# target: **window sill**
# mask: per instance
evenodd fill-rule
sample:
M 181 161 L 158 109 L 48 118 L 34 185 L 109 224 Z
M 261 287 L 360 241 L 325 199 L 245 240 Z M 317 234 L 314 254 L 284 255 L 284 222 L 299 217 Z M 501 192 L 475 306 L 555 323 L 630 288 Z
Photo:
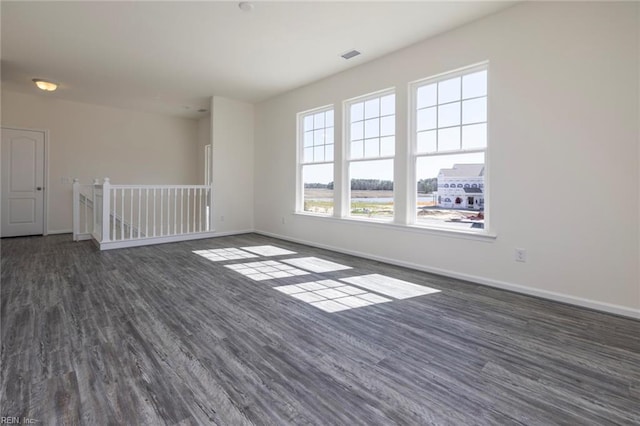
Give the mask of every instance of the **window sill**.
M 445 237 L 467 239 L 481 241 L 491 242 L 497 239 L 497 234 L 488 231 L 480 230 L 482 231 L 460 230 L 411 224 L 404 225 L 385 220 L 365 219 L 346 217 L 343 218 L 305 212 L 293 212 L 292 215 L 317 220 L 340 223 L 356 224 L 376 228 L 391 229 L 403 232 L 415 233 Z

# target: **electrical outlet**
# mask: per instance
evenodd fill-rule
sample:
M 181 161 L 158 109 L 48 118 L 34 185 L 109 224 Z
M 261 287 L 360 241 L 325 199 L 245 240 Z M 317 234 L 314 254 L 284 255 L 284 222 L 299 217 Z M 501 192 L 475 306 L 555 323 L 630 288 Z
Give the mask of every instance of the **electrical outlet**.
M 527 257 L 526 254 L 526 250 L 522 248 L 516 248 L 514 253 L 515 261 L 518 262 L 526 262 Z
M 284 215 L 281 219 L 281 222 L 284 226 L 285 222 L 285 218 Z
M 71 184 L 72 182 L 71 178 L 69 177 L 62 177 L 61 180 L 61 184 Z
M 220 222 L 224 222 L 225 218 L 224 215 L 221 215 L 220 218 Z

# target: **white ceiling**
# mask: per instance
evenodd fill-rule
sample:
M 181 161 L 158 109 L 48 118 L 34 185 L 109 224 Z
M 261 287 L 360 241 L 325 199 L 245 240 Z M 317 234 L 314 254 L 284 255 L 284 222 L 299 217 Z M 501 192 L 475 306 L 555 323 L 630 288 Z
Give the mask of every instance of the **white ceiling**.
M 1 1 L 1 30 L 2 88 L 10 90 L 110 106 L 196 118 L 203 115 L 196 110 L 209 107 L 209 96 L 216 95 L 252 102 L 257 102 L 347 69 L 510 6 L 513 2 L 437 2 L 433 1 L 393 2 L 282 2 L 256 1 L 252 12 L 241 12 L 237 2 L 15 2 Z M 37 77 L 60 83 L 58 91 L 51 93 L 39 92 L 30 80 Z M 353 48 L 363 54 L 348 61 L 339 56 Z

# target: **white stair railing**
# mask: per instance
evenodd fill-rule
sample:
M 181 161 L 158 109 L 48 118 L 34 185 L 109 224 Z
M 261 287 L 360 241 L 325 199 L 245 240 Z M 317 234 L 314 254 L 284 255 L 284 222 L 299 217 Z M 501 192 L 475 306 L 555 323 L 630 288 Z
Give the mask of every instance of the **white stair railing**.
M 88 185 L 81 185 L 74 179 L 74 240 L 92 238 L 99 243 L 101 249 L 118 248 L 202 238 L 213 236 L 211 213 L 211 187 L 206 185 L 114 185 L 110 183 L 109 178 L 105 178 L 102 184 L 96 181 L 91 187 L 91 199 L 86 194 Z M 87 229 L 85 220 L 92 215 L 92 226 Z

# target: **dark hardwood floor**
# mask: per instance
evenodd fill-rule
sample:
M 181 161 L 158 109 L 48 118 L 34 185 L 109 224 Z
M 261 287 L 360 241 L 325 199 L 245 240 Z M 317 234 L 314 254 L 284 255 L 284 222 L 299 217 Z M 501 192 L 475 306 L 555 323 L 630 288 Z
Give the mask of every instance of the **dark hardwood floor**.
M 640 322 L 256 235 L 246 235 L 105 252 L 98 252 L 91 242 L 73 243 L 69 235 L 5 239 L 1 243 L 1 359 L 2 363 L 0 415 L 37 420 L 37 425 L 195 425 L 292 424 L 337 425 L 468 425 L 472 424 L 581 425 L 640 424 Z M 438 293 L 330 313 L 271 288 L 275 286 L 377 273 L 438 289 Z M 224 266 L 237 263 L 282 259 L 311 256 L 354 267 L 338 271 L 256 281 Z M 194 250 L 266 245 L 290 249 L 299 254 L 215 262 L 194 254 Z

